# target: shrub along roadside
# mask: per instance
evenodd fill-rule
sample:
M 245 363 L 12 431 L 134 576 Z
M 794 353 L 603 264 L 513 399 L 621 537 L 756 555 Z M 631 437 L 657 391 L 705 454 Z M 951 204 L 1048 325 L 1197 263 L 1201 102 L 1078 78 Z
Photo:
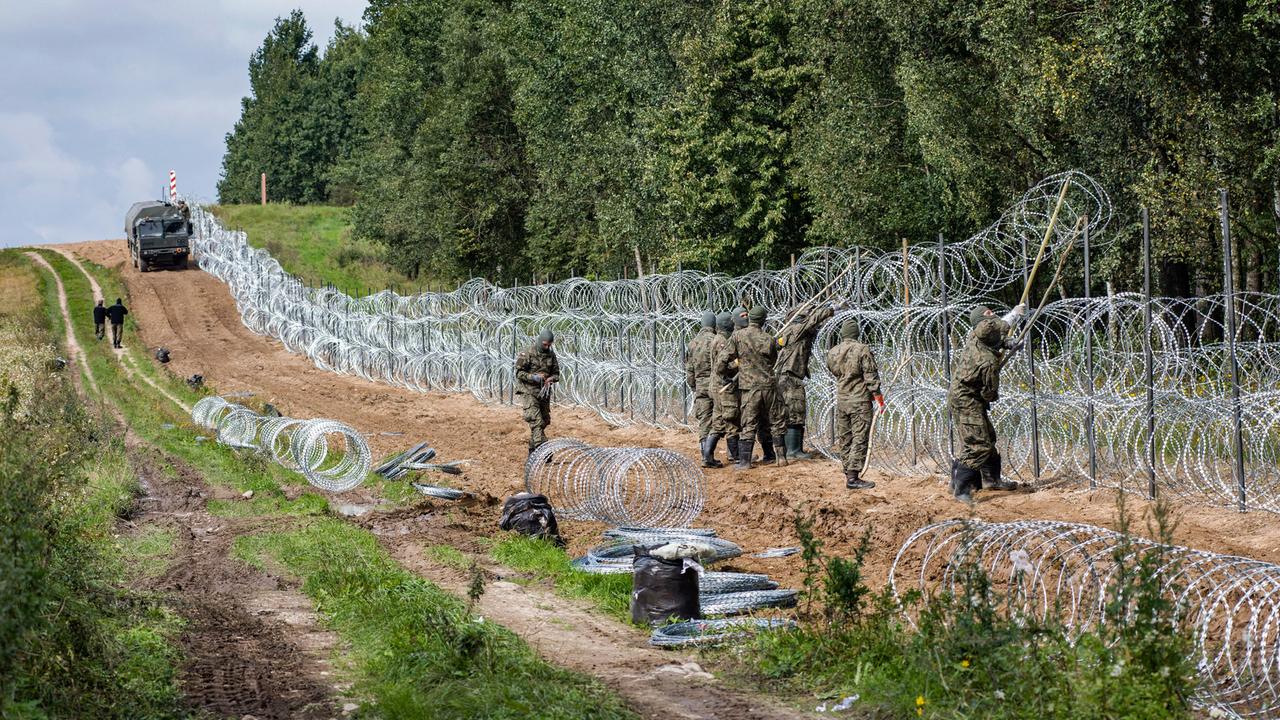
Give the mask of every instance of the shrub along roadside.
M 123 444 L 107 425 L 91 418 L 76 396 L 67 376 L 75 370 L 49 371 L 54 354 L 43 314 L 30 319 L 0 318 L 0 329 L 7 339 L 0 351 L 0 426 L 0 528 L 0 658 L 0 718 L 84 717 L 105 718 L 161 718 L 179 715 L 173 639 L 180 624 L 176 616 L 146 596 L 120 589 L 125 576 L 120 547 L 112 535 L 117 517 L 131 505 L 137 487 L 125 457 Z M 25 392 L 34 392 L 40 402 L 22 403 Z M 0 254 L 9 263 L 15 254 Z M 36 298 L 35 313 L 44 309 Z
M 350 644 L 360 680 L 360 693 L 374 699 L 378 718 L 633 718 L 615 696 L 589 677 L 553 667 L 540 659 L 514 633 L 471 614 L 465 603 L 397 565 L 378 545 L 371 533 L 336 519 L 314 519 L 295 531 L 241 537 L 236 540 L 235 554 L 251 563 L 260 564 L 267 556 L 301 578 L 304 590 L 330 625 Z
M 1188 701 L 1196 682 L 1189 635 L 1179 628 L 1175 608 L 1167 601 L 1155 572 L 1157 557 L 1121 568 L 1108 600 L 1104 625 L 1073 639 L 1067 628 L 1026 615 L 1012 605 L 977 566 L 962 567 L 958 592 L 921 599 L 917 593 L 900 605 L 887 590 L 875 595 L 868 593 L 860 578 L 861 552 L 850 561 L 823 557 L 805 519 L 797 518 L 797 529 L 806 550 L 811 592 L 821 592 L 827 604 L 821 614 L 794 631 L 762 633 L 749 645 L 715 653 L 736 677 L 782 691 L 813 694 L 827 699 L 859 695 L 858 707 L 884 717 L 1099 718 L 1165 719 L 1191 717 Z M 1167 540 L 1172 529 L 1163 507 L 1155 515 L 1157 537 Z M 916 618 L 916 629 L 906 626 L 903 609 Z M 1127 514 L 1121 504 L 1121 526 L 1127 529 Z

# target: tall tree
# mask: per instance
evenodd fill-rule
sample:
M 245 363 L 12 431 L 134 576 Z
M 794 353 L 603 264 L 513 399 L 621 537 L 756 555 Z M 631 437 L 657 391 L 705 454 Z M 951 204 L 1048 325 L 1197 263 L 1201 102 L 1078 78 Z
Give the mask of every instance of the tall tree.
M 778 263 L 788 252 L 801 248 L 811 219 L 808 195 L 798 176 L 793 128 L 800 106 L 798 100 L 814 80 L 814 68 L 800 52 L 800 44 L 792 42 L 799 9 L 787 0 L 719 0 L 705 31 L 691 34 L 679 53 L 685 84 L 682 94 L 669 106 L 664 148 L 668 209 L 675 228 L 670 244 L 674 258 L 698 267 L 708 262 L 719 268 L 742 270 L 757 262 Z
M 313 111 L 313 96 L 319 60 L 318 48 L 311 42 L 312 34 L 300 9 L 278 19 L 263 44 L 251 57 L 249 67 L 251 95 L 242 100 L 242 115 L 229 135 L 218 192 L 221 202 L 251 202 L 257 197 L 259 173 L 268 173 L 271 197 L 281 201 L 304 203 L 321 201 L 325 198 L 323 174 L 327 168 L 324 136 L 318 130 Z

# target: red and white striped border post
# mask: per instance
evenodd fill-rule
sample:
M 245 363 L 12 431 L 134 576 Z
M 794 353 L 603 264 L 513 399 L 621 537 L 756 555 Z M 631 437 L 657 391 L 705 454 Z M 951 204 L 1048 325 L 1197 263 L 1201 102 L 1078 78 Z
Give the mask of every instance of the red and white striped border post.
M 173 170 L 169 170 L 169 193 L 171 202 L 176 202 L 177 197 L 176 188 L 176 172 Z

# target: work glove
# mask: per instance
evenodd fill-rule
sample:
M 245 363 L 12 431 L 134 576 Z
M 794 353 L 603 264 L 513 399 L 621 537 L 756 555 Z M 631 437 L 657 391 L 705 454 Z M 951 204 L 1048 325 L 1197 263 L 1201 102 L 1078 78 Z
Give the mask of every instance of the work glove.
M 536 373 L 530 376 L 532 381 L 537 384 L 544 384 L 545 380 L 544 376 L 540 373 Z
M 1026 311 L 1026 303 L 1021 303 L 1001 318 L 1007 323 L 1012 324 L 1024 315 Z
M 877 393 L 872 397 L 877 404 L 880 410 L 883 411 L 885 407 L 885 401 L 883 396 L 881 393 Z
M 1025 340 L 1016 339 L 1007 337 L 1004 340 L 1002 345 L 1006 350 L 1015 351 L 1022 349 L 1025 344 Z

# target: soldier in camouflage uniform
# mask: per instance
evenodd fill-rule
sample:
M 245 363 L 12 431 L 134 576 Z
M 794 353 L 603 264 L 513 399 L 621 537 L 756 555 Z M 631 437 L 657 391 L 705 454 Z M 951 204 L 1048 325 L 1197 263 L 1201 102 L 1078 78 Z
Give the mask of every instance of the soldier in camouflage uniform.
M 836 448 L 840 455 L 848 489 L 869 489 L 875 487 L 875 483 L 860 479 L 860 473 L 866 462 L 872 418 L 872 399 L 883 409 L 884 401 L 881 391 L 877 363 L 869 347 L 859 341 L 860 330 L 857 321 L 850 319 L 842 324 L 840 332 L 842 340 L 827 353 L 826 362 L 836 381 Z
M 715 449 L 721 436 L 712 430 L 715 423 L 713 392 L 714 376 L 714 358 L 712 346 L 716 338 L 716 315 L 707 311 L 703 315 L 701 329 L 687 345 L 685 366 L 687 387 L 694 392 L 693 410 L 698 426 L 703 468 L 720 468 L 724 465 L 715 459 Z
M 741 423 L 735 469 L 744 470 L 751 468 L 753 447 L 758 427 L 771 424 L 770 409 L 773 403 L 776 385 L 772 370 L 777 358 L 777 345 L 774 338 L 762 328 L 768 314 L 762 306 L 754 306 L 749 313 L 749 326 L 733 334 L 726 348 L 717 360 L 717 373 L 728 376 L 736 367 L 741 403 L 740 411 Z M 778 464 L 784 466 L 787 460 L 780 443 L 774 448 Z M 781 438 L 781 420 L 772 422 L 775 437 Z
M 557 358 L 553 349 L 554 335 L 550 329 L 543 329 L 531 347 L 519 353 L 515 363 L 515 373 L 518 383 L 517 392 L 521 400 L 524 420 L 529 424 L 531 432 L 529 447 L 530 454 L 546 440 L 544 430 L 551 424 L 551 401 L 552 385 L 560 380 L 560 370 Z
M 785 429 L 783 444 L 787 458 L 791 460 L 806 460 L 814 457 L 803 449 L 805 427 L 807 416 L 807 399 L 804 381 L 809 377 L 809 366 L 813 344 L 820 326 L 834 314 L 835 308 L 830 305 L 814 309 L 807 313 L 798 313 L 788 325 L 777 335 L 778 353 L 774 370 L 777 390 L 771 413 L 780 420 Z
M 962 502 L 972 503 L 972 491 L 982 488 L 1001 490 L 1017 489 L 1016 483 L 1001 480 L 1001 458 L 995 446 L 996 435 L 989 416 L 989 406 L 999 398 L 999 377 L 1005 350 L 1016 350 L 1019 346 L 1008 337 L 1025 308 L 1021 304 L 1004 318 L 997 317 L 987 308 L 975 307 L 970 316 L 973 327 L 954 371 L 948 394 L 948 404 L 961 441 L 961 450 L 953 461 L 951 482 L 954 496 Z
M 729 461 L 736 462 L 739 427 L 738 398 L 736 383 L 736 375 L 727 377 L 715 372 L 715 361 L 724 350 L 735 327 L 734 316 L 731 312 L 723 312 L 717 318 L 717 333 L 710 342 L 710 355 L 712 363 L 712 373 L 711 394 L 713 405 L 712 434 L 725 438 Z

